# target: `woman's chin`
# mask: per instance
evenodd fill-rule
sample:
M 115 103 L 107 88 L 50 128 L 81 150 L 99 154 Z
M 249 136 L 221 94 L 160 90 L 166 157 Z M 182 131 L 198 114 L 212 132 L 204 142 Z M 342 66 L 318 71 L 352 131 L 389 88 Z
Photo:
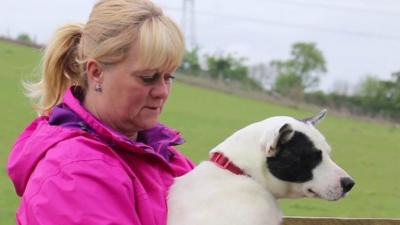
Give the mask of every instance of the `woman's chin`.
M 152 128 L 156 126 L 159 122 L 158 118 L 156 119 L 152 119 L 147 121 L 143 121 L 142 125 L 141 126 L 142 130 L 147 130 Z

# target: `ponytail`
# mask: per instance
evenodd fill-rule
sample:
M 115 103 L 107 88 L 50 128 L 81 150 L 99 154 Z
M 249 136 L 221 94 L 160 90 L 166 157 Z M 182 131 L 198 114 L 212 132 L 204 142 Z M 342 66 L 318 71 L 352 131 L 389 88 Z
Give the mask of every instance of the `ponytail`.
M 27 96 L 36 101 L 35 106 L 40 115 L 47 115 L 52 108 L 57 104 L 61 102 L 64 92 L 72 85 L 81 83 L 83 71 L 79 62 L 79 45 L 82 34 L 83 24 L 66 24 L 57 30 L 53 38 L 47 46 L 43 57 L 42 66 L 42 73 L 41 80 L 36 83 L 25 83 L 24 85 L 27 90 Z

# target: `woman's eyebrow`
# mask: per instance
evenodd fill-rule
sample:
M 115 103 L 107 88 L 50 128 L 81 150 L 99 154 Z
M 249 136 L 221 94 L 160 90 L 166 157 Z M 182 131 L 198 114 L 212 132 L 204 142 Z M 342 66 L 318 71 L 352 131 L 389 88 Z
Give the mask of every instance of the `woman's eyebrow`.
M 156 70 L 151 70 L 146 69 L 142 70 L 135 70 L 131 72 L 130 73 L 130 74 L 135 75 L 140 75 L 146 73 L 158 73 L 158 71 Z

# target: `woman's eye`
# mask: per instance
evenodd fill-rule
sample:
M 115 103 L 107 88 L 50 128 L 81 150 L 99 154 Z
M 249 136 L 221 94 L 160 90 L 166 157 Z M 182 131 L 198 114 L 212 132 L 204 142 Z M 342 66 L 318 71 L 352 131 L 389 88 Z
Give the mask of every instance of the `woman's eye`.
M 165 75 L 164 79 L 169 82 L 170 82 L 175 79 L 175 76 L 168 74 L 166 75 Z
M 151 84 L 155 83 L 160 79 L 161 79 L 162 74 L 161 76 L 159 73 L 155 73 L 157 74 L 150 75 L 146 75 L 140 76 L 140 80 L 141 79 L 143 83 L 147 84 Z M 168 83 L 173 82 L 171 81 L 175 78 L 174 76 L 169 74 L 165 74 L 162 79 L 164 79 L 164 81 Z
M 158 80 L 159 76 L 158 74 L 153 74 L 155 75 L 143 76 L 140 77 L 143 82 L 149 84 L 153 83 Z

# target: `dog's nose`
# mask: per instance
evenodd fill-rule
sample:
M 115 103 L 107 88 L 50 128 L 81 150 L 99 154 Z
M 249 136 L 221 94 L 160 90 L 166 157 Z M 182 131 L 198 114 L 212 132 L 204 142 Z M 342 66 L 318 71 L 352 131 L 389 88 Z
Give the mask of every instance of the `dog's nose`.
M 344 193 L 346 193 L 350 191 L 355 184 L 355 183 L 351 178 L 347 177 L 343 178 L 340 179 L 341 186 L 343 189 Z

